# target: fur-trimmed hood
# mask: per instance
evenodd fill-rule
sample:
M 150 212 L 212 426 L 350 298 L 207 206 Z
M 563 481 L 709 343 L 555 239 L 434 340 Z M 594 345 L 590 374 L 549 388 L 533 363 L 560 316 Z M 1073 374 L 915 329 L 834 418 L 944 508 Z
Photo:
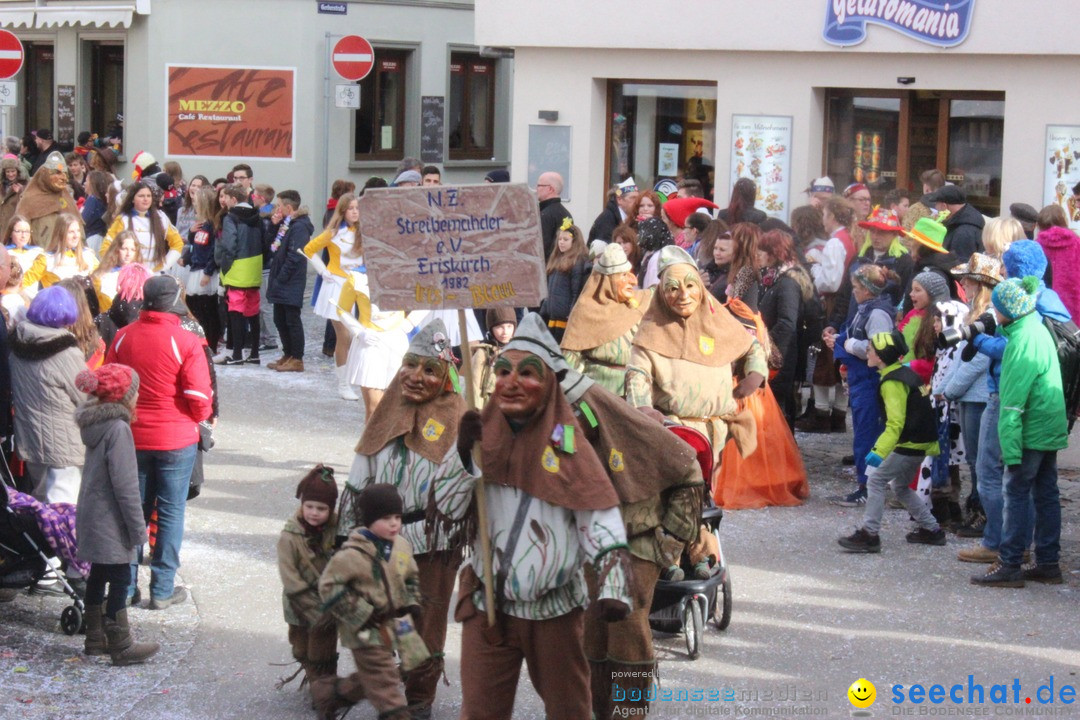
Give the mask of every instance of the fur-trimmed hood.
M 75 412 L 75 421 L 79 428 L 84 445 L 91 447 L 96 446 L 106 432 L 111 421 L 120 420 L 126 423 L 130 423 L 132 418 L 131 410 L 120 403 L 104 403 L 92 399 L 79 405 Z
M 70 347 L 78 347 L 77 339 L 71 332 L 62 328 L 51 328 L 33 323 L 27 320 L 18 324 L 10 340 L 12 353 L 21 360 L 30 361 L 38 361 L 47 359 Z

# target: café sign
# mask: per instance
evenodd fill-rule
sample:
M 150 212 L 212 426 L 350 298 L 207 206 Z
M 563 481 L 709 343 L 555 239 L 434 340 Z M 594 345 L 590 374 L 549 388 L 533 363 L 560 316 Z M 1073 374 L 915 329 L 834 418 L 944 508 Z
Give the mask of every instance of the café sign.
M 966 40 L 971 24 L 975 0 L 827 0 L 826 20 L 823 35 L 827 43 L 842 46 L 852 46 L 865 41 L 868 24 L 881 25 L 925 43 L 941 47 L 954 47 Z

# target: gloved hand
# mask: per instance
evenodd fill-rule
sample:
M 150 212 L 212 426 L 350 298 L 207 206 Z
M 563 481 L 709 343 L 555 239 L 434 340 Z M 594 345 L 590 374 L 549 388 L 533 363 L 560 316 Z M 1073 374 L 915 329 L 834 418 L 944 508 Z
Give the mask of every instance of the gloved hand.
M 327 269 L 324 268 L 319 271 L 320 276 L 322 277 L 325 282 L 336 282 L 341 278 L 339 278 Z
M 978 351 L 974 341 L 974 335 L 971 340 L 969 340 L 961 352 L 960 358 L 964 362 L 969 362 L 973 360 Z
M 984 328 L 983 333 L 991 336 L 996 333 L 997 324 L 995 316 L 992 312 L 986 312 L 978 318 L 978 322 L 982 323 Z
M 375 347 L 379 342 L 379 335 L 377 331 L 373 331 L 369 329 L 365 329 L 365 331 L 360 337 L 359 335 L 360 343 L 365 347 Z
M 878 467 L 882 464 L 883 460 L 881 456 L 871 450 L 866 456 L 865 460 L 867 465 L 871 467 Z
M 612 598 L 604 598 L 597 601 L 599 612 L 602 619 L 606 622 L 615 622 L 623 620 L 630 614 L 630 608 L 622 601 Z
M 761 387 L 765 379 L 762 374 L 755 372 L 750 372 L 738 384 L 733 392 L 733 398 L 740 399 L 748 396 Z
M 471 465 L 471 452 L 475 444 L 482 439 L 482 425 L 480 413 L 475 410 L 469 410 L 462 416 L 459 426 L 458 439 L 457 443 L 459 455 L 463 463 L 467 466 Z

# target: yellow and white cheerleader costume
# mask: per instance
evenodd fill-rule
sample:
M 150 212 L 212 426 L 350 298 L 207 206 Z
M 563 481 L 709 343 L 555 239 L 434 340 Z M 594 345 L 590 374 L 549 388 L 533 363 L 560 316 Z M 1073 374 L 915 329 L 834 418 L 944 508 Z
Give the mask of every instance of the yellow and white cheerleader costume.
M 165 272 L 172 268 L 180 257 L 184 246 L 183 240 L 164 212 L 157 210 L 158 215 L 166 232 L 166 239 L 169 249 L 162 261 L 154 262 L 154 243 L 148 215 L 131 214 L 117 217 L 109 228 L 101 245 L 100 253 L 103 257 L 119 232 L 129 230 L 135 233 L 143 260 L 143 265 L 153 274 Z
M 311 239 L 301 251 L 323 276 L 323 281 L 314 302 L 314 312 L 322 318 L 338 321 L 338 301 L 351 271 L 357 270 L 364 265 L 363 255 L 353 257 L 349 255 L 355 240 L 356 226 L 350 227 L 343 224 L 335 231 L 328 229 Z M 324 264 L 319 254 L 323 249 L 327 250 L 328 259 Z M 327 279 L 322 272 L 323 268 L 332 275 L 334 279 Z
M 67 250 L 61 253 L 43 253 L 37 257 L 29 272 L 24 274 L 23 281 L 23 288 L 29 287 L 39 282 L 44 289 L 65 279 L 81 275 L 90 275 L 98 266 L 98 260 L 91 249 L 83 247 L 81 250 L 85 267 L 80 269 L 75 251 Z

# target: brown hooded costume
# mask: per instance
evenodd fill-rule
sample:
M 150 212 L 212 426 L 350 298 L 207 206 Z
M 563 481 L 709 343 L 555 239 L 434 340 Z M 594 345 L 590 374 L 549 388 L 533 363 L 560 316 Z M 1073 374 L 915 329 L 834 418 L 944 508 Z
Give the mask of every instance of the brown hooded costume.
M 0 161 L 0 201 L 0 233 L 6 228 L 11 218 L 15 213 L 16 208 L 21 197 L 21 189 L 17 192 L 14 187 L 18 185 L 25 189 L 28 182 L 24 167 L 17 158 L 6 158 Z M 12 183 L 6 182 L 6 173 L 7 169 L 16 169 L 18 178 Z
M 46 247 L 50 241 L 58 218 L 61 213 L 71 213 L 81 218 L 76 202 L 71 193 L 66 180 L 67 168 L 62 156 L 55 151 L 49 157 L 45 164 L 39 168 L 23 191 L 14 214 L 22 215 L 30 221 L 34 245 Z M 56 192 L 50 184 L 50 177 L 57 171 L 65 173 L 65 181 L 61 190 Z
M 556 368 L 544 343 L 554 343 L 538 316 L 529 315 L 524 320 L 504 352 L 525 351 L 517 370 L 536 357 L 543 363 L 543 397 L 534 415 L 524 420 L 510 420 L 502 411 L 499 388 L 482 413 L 482 458 L 488 530 L 493 549 L 494 592 L 498 623 L 490 629 L 483 611 L 482 558 L 478 542 L 463 572 L 455 618 L 463 623 L 462 660 L 463 720 L 510 719 L 522 659 L 549 718 L 581 719 L 591 716 L 589 669 L 582 645 L 584 632 L 583 607 L 591 601 L 600 608 L 620 608 L 624 613 L 632 603 L 624 526 L 618 509 L 619 497 L 558 384 Z M 590 599 L 582 568 L 590 565 L 597 578 L 597 596 Z
M 356 448 L 356 454 L 338 511 L 345 529 L 361 524 L 357 501 L 362 490 L 373 483 L 394 484 L 404 500 L 402 536 L 410 542 L 420 573 L 423 616 L 417 627 L 433 657 L 408 675 L 405 692 L 410 705 L 431 705 L 435 698 L 438 679 L 443 673 L 443 652 L 451 598 L 462 551 L 470 538 L 471 505 L 476 478 L 463 466 L 455 445 L 460 419 L 467 406 L 452 382 L 448 335 L 442 321 L 437 319 L 424 326 L 411 342 L 406 358 L 437 359 L 444 371 L 444 390 L 430 401 L 418 405 L 403 397 L 400 373 L 394 378 L 369 421 Z

